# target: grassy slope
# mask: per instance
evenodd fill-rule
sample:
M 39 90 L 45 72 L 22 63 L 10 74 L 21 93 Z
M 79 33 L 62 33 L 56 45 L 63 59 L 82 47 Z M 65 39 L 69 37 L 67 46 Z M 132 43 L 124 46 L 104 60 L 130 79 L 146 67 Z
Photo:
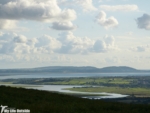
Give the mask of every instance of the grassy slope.
M 6 105 L 10 107 L 14 107 L 18 109 L 30 109 L 31 111 L 31 113 L 149 113 L 150 111 L 150 106 L 148 105 L 137 105 L 118 103 L 109 103 L 98 100 L 91 100 L 83 99 L 66 95 L 59 94 L 45 91 L 34 90 L 30 89 L 16 88 L 1 86 L 0 87 L 0 104 L 2 105 Z

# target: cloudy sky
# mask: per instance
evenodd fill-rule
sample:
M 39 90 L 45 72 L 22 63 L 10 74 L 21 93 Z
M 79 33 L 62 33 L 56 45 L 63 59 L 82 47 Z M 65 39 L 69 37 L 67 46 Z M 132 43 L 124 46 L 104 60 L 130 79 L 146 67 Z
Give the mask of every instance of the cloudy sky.
M 149 7 L 150 1 L 146 0 L 0 0 L 0 68 L 25 68 L 47 66 L 93 66 L 97 67 L 114 66 L 128 66 L 133 67 L 139 69 L 150 69 L 150 9 Z

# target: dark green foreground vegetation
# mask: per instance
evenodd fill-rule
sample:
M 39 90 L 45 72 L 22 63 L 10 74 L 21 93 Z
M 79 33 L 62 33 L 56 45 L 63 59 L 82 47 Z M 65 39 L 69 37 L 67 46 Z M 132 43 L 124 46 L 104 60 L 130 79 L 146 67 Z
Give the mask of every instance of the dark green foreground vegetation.
M 0 86 L 0 104 L 3 105 L 7 105 L 8 107 L 12 107 L 18 109 L 30 109 L 31 111 L 31 113 L 149 113 L 150 111 L 150 106 L 148 105 L 143 105 L 129 104 L 110 102 L 106 102 L 99 100 L 93 100 L 83 99 L 71 96 L 60 94 L 52 92 L 42 91 L 30 89 L 19 88 L 15 88 L 3 86 Z

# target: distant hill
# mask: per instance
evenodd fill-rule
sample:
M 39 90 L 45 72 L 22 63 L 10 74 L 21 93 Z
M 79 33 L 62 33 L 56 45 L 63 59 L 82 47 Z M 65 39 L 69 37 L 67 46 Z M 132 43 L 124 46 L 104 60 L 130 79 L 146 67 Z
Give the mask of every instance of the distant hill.
M 111 66 L 113 67 L 105 67 L 100 69 L 102 73 L 103 72 L 134 72 L 141 71 L 130 67 L 124 66 L 117 66 L 119 67 L 115 66 Z
M 36 68 L 22 69 L 0 69 L 0 75 L 3 74 L 8 73 L 12 73 L 10 74 L 14 73 L 17 74 L 17 73 L 21 74 L 20 73 L 24 74 L 31 73 L 128 73 L 143 72 L 150 72 L 150 70 L 138 70 L 130 67 L 124 66 L 117 66 L 119 67 L 115 66 L 109 67 L 99 68 L 88 66 L 81 67 L 69 66 L 51 66 L 47 67 L 40 67 Z

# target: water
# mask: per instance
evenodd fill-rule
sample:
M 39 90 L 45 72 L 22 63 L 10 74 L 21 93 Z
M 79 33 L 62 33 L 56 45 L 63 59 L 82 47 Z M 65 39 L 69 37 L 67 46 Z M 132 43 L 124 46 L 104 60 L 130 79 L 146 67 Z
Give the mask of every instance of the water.
M 18 75 L 12 75 L 8 74 L 7 76 L 7 74 L 3 75 L 0 75 L 0 79 L 11 79 L 26 78 L 56 78 L 67 77 L 65 78 L 72 77 L 101 77 L 116 76 L 150 76 L 150 73 L 65 73 L 49 74 L 40 74 L 36 73 L 38 74 L 29 74 L 25 75 L 25 74 L 20 75 L 22 74 Z

